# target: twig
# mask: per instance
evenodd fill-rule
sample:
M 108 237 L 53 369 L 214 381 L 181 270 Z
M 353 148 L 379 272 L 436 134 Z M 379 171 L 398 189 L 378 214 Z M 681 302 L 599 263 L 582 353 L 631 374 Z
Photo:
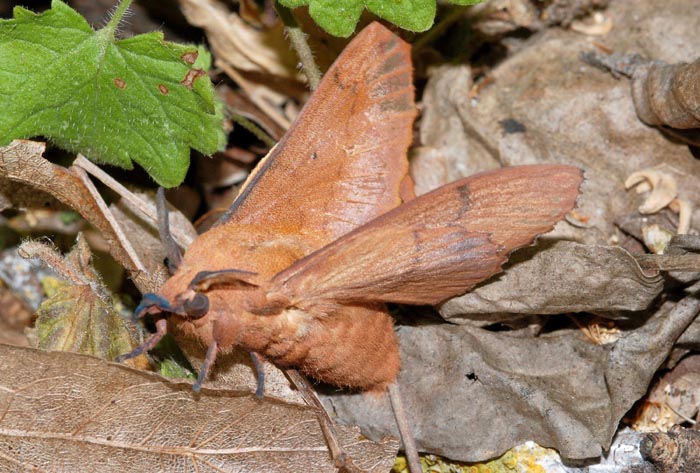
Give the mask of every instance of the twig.
M 312 91 L 316 90 L 321 80 L 322 75 L 307 41 L 306 36 L 295 19 L 292 12 L 287 8 L 276 2 L 275 7 L 278 14 L 285 26 L 285 30 L 293 47 L 297 54 L 301 62 L 304 72 L 309 80 L 309 86 Z
M 156 196 L 156 205 L 158 217 L 158 227 L 161 243 L 165 251 L 167 259 L 167 266 L 170 274 L 174 275 L 182 263 L 182 255 L 172 235 L 169 219 L 169 214 L 163 186 L 159 187 Z
M 250 132 L 260 140 L 267 146 L 271 148 L 276 145 L 276 141 L 271 137 L 260 127 L 255 123 L 242 115 L 234 111 L 229 107 L 227 107 L 227 113 L 232 120 Z
M 74 162 L 73 169 L 75 173 L 83 183 L 106 220 L 117 238 L 120 244 L 138 271 L 148 275 L 149 273 L 131 244 L 123 232 L 121 227 L 114 217 L 94 185 L 87 174 L 86 170 L 82 167 Z
M 404 407 L 398 384 L 398 382 L 393 382 L 387 389 L 393 412 L 404 446 L 404 450 L 409 468 L 412 473 L 422 473 L 422 468 L 417 448 L 408 417 Z
M 354 471 L 354 467 L 351 459 L 344 451 L 338 440 L 338 435 L 335 428 L 335 424 L 328 414 L 323 405 L 310 385 L 304 376 L 295 369 L 286 369 L 285 372 L 299 392 L 302 397 L 307 404 L 316 410 L 320 425 L 333 459 L 337 467 L 341 467 L 348 471 Z
M 82 169 L 90 174 L 114 191 L 151 224 L 157 229 L 158 219 L 156 209 L 151 207 L 142 199 L 135 195 L 125 187 L 111 177 L 100 168 L 88 160 L 83 155 L 79 154 L 73 162 L 74 166 L 78 166 Z M 176 227 L 171 228 L 174 239 L 182 249 L 186 249 L 192 242 L 192 238 L 184 232 Z

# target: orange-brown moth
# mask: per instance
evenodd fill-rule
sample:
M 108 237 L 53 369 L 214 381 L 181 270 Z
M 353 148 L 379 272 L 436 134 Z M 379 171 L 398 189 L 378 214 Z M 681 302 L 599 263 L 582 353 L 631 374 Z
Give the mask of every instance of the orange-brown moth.
M 295 367 L 316 379 L 339 386 L 377 392 L 395 386 L 400 365 L 398 345 L 385 303 L 435 304 L 466 291 L 498 271 L 513 249 L 530 244 L 537 235 L 548 231 L 575 205 L 583 175 L 579 169 L 565 165 L 537 165 L 507 168 L 463 179 L 411 200 L 407 157 L 415 114 L 410 46 L 378 23 L 370 24 L 350 43 L 331 68 L 286 135 L 252 173 L 235 202 L 215 227 L 196 238 L 174 273 L 157 294 L 146 294 L 135 315 L 162 314 L 156 324 L 157 332 L 143 346 L 123 358 L 149 350 L 170 329 L 210 347 L 195 388 L 199 388 L 217 354 L 227 353 L 238 347 L 286 367 Z

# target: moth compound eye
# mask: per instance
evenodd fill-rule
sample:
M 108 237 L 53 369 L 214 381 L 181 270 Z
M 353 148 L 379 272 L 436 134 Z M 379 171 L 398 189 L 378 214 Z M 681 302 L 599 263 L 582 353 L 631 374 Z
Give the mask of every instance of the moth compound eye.
M 187 315 L 192 318 L 199 318 L 207 314 L 209 307 L 209 300 L 207 296 L 200 293 L 196 293 L 192 299 L 184 302 L 183 307 L 184 310 Z

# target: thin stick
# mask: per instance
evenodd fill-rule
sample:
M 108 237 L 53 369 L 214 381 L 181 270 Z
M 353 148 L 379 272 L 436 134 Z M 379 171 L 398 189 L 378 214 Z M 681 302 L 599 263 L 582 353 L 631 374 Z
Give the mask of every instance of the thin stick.
M 348 470 L 352 470 L 352 460 L 344 451 L 338 440 L 338 435 L 335 428 L 335 424 L 328 414 L 320 400 L 303 375 L 294 369 L 286 369 L 285 372 L 297 389 L 306 403 L 316 410 L 320 425 L 332 457 L 338 468 L 343 467 Z
M 100 168 L 91 162 L 81 154 L 78 154 L 73 164 L 83 169 L 114 191 L 123 199 L 135 210 L 150 223 L 157 228 L 158 222 L 158 218 L 156 209 L 149 206 L 145 201 L 134 194 L 106 173 Z M 192 238 L 176 227 L 171 228 L 173 238 L 181 248 L 186 249 L 192 242 Z
M 308 79 L 311 91 L 316 90 L 321 80 L 322 75 L 318 66 L 314 59 L 311 49 L 307 41 L 305 33 L 303 32 L 290 9 L 283 6 L 277 1 L 275 7 L 278 14 L 285 26 L 285 30 L 293 47 L 297 54 L 301 62 L 304 72 Z
M 229 107 L 227 107 L 227 111 L 231 120 L 238 124 L 250 132 L 260 140 L 267 146 L 271 148 L 276 145 L 276 141 L 272 138 L 261 128 L 257 124 L 240 114 L 234 111 Z
M 169 219 L 169 213 L 163 187 L 159 187 L 156 196 L 156 206 L 158 217 L 158 226 L 160 239 L 167 257 L 167 267 L 172 276 L 182 264 L 182 254 L 172 236 Z
M 410 425 L 409 420 L 404 408 L 398 384 L 399 383 L 395 382 L 390 384 L 387 390 L 397 424 L 404 446 L 404 451 L 406 455 L 408 465 L 411 473 L 421 473 L 422 469 L 417 448 Z
M 145 274 L 150 274 L 144 265 L 128 239 L 126 237 L 119 224 L 116 220 L 87 174 L 86 169 L 79 165 L 74 161 L 73 170 L 81 180 L 92 197 L 94 201 L 109 224 L 118 240 L 137 270 Z

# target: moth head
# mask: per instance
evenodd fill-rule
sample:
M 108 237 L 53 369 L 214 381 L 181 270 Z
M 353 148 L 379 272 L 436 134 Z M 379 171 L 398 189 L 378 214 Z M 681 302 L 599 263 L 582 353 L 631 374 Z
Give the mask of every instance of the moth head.
M 158 294 L 152 293 L 145 294 L 141 302 L 134 311 L 134 318 L 141 318 L 148 314 L 153 315 L 165 312 L 188 318 L 200 318 L 207 314 L 209 310 L 209 299 L 206 294 L 198 293 L 188 290 L 185 297 L 178 297 L 176 303 L 171 303 L 164 297 Z
M 202 271 L 196 274 L 184 291 L 179 292 L 170 300 L 162 295 L 151 293 L 145 294 L 134 314 L 134 318 L 140 318 L 148 314 L 156 314 L 165 312 L 189 319 L 197 319 L 205 316 L 210 311 L 210 300 L 206 293 L 210 290 L 218 288 L 242 286 L 249 288 L 259 286 L 255 281 L 258 274 L 253 272 L 235 269 L 213 271 Z

